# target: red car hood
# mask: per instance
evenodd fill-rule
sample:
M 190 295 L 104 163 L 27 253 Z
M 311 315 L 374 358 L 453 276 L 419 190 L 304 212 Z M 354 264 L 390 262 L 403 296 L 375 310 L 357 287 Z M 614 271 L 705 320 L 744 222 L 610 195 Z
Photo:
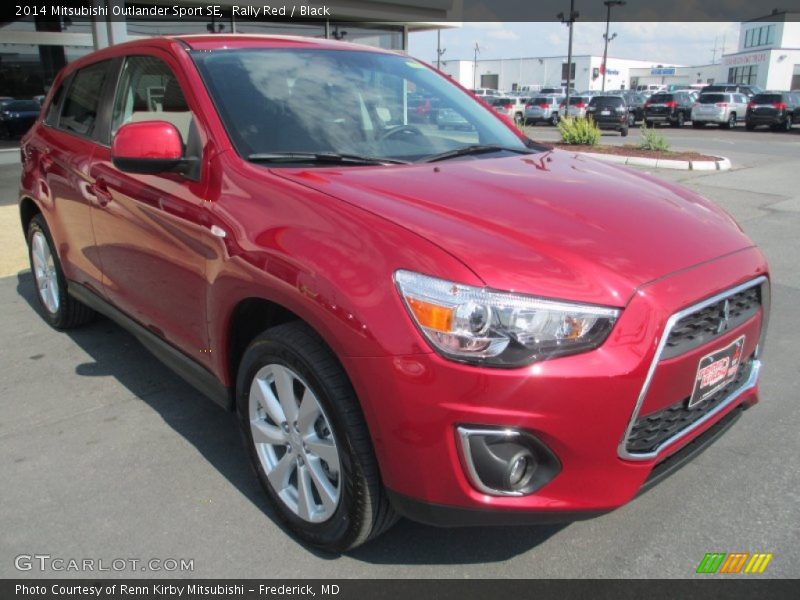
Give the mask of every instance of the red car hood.
M 323 169 L 277 169 L 273 172 L 379 215 L 430 240 L 468 265 L 489 287 L 584 302 L 623 306 L 637 287 L 672 273 L 753 245 L 724 211 L 688 190 L 634 171 L 560 151 L 499 159 L 484 158 L 405 166 Z

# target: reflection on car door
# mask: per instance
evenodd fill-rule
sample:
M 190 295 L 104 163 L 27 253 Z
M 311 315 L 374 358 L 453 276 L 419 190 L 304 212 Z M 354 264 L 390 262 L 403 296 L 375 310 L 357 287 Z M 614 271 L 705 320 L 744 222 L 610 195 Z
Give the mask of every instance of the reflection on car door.
M 98 147 L 95 140 L 102 126 L 102 96 L 106 87 L 110 85 L 111 61 L 106 60 L 86 66 L 77 71 L 56 95 L 45 119 L 45 126 L 32 144 L 31 151 L 39 155 L 42 204 L 46 207 L 51 206 L 59 216 L 48 221 L 66 277 L 99 293 L 102 289 L 102 272 L 96 249 L 91 220 L 91 209 L 96 201 L 89 172 L 91 158 Z
M 155 333 L 201 362 L 208 363 L 207 343 L 205 267 L 207 259 L 218 244 L 204 224 L 207 212 L 202 183 L 178 174 L 141 175 L 122 172 L 112 165 L 110 148 L 104 146 L 96 153 L 91 169 L 101 200 L 94 213 L 94 230 L 103 267 L 103 284 L 106 295 L 114 305 Z M 174 70 L 168 64 L 169 56 L 139 55 L 125 58 L 114 99 L 111 120 L 111 135 L 125 123 L 152 120 L 170 121 L 180 131 L 189 153 L 199 152 L 198 129 Z

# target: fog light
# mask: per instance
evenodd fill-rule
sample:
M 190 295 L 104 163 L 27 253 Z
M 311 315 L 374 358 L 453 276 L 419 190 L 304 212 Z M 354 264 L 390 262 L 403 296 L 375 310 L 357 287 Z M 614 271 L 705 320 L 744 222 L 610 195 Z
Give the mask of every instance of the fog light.
M 556 457 L 545 445 L 532 435 L 521 430 L 476 428 L 462 426 L 457 429 L 461 445 L 462 456 L 471 482 L 479 491 L 494 495 L 522 495 L 529 494 L 543 486 L 559 472 L 560 465 Z
M 521 453 L 514 458 L 508 471 L 508 484 L 510 488 L 514 489 L 518 487 L 523 487 L 526 479 L 532 475 L 531 462 L 532 464 L 532 456 L 526 451 Z

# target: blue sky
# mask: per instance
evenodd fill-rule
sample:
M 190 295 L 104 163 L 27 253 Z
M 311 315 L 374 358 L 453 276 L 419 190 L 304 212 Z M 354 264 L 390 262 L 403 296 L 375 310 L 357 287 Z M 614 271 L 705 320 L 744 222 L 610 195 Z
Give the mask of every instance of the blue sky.
M 724 37 L 726 52 L 736 51 L 738 41 L 739 23 L 703 22 L 686 22 L 670 23 L 648 22 L 640 23 L 628 22 L 612 23 L 610 31 L 618 34 L 609 47 L 609 55 L 614 57 L 649 60 L 667 64 L 701 65 L 711 63 L 716 38 L 718 62 Z M 567 55 L 567 27 L 555 21 L 531 23 L 463 23 L 460 28 L 442 30 L 442 46 L 446 51 L 441 60 L 472 59 L 475 41 L 482 48 L 478 58 L 512 58 L 534 56 Z M 574 54 L 602 54 L 605 22 L 578 22 L 574 26 Z M 415 57 L 433 64 L 436 58 L 436 31 L 409 34 L 409 53 Z

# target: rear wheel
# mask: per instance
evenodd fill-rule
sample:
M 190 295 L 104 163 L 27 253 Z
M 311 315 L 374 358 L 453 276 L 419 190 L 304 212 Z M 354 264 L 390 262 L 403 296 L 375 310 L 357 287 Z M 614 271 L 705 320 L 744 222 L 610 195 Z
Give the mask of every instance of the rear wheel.
M 700 129 L 705 127 L 705 123 L 703 122 L 692 121 L 692 127 L 696 129 Z
M 551 117 L 550 121 L 553 126 L 555 126 L 558 124 L 559 120 L 559 115 L 557 114 L 553 114 Z
M 44 317 L 54 328 L 62 330 L 78 327 L 93 320 L 96 315 L 94 311 L 69 295 L 67 291 L 67 283 L 48 228 L 43 216 L 39 213 L 30 220 L 27 235 L 30 265 L 37 291 L 37 298 Z
M 684 126 L 685 122 L 685 117 L 682 111 L 677 114 L 676 120 L 670 124 L 674 127 L 680 128 Z
M 620 133 L 621 137 L 627 137 L 629 132 L 629 130 L 628 126 L 626 126 L 620 129 Z
M 745 125 L 746 130 L 749 131 L 753 131 L 755 128 L 755 124 L 754 124 L 750 122 L 746 122 Z
M 788 132 L 792 129 L 793 123 L 792 117 L 791 115 L 787 115 L 787 116 L 782 125 L 783 125 L 782 130 L 786 132 Z
M 389 528 L 397 518 L 389 503 L 382 485 L 368 430 L 350 382 L 336 358 L 316 333 L 302 322 L 292 322 L 269 329 L 254 339 L 244 354 L 237 379 L 237 408 L 248 454 L 259 479 L 281 520 L 303 541 L 328 550 L 343 551 L 358 546 Z

